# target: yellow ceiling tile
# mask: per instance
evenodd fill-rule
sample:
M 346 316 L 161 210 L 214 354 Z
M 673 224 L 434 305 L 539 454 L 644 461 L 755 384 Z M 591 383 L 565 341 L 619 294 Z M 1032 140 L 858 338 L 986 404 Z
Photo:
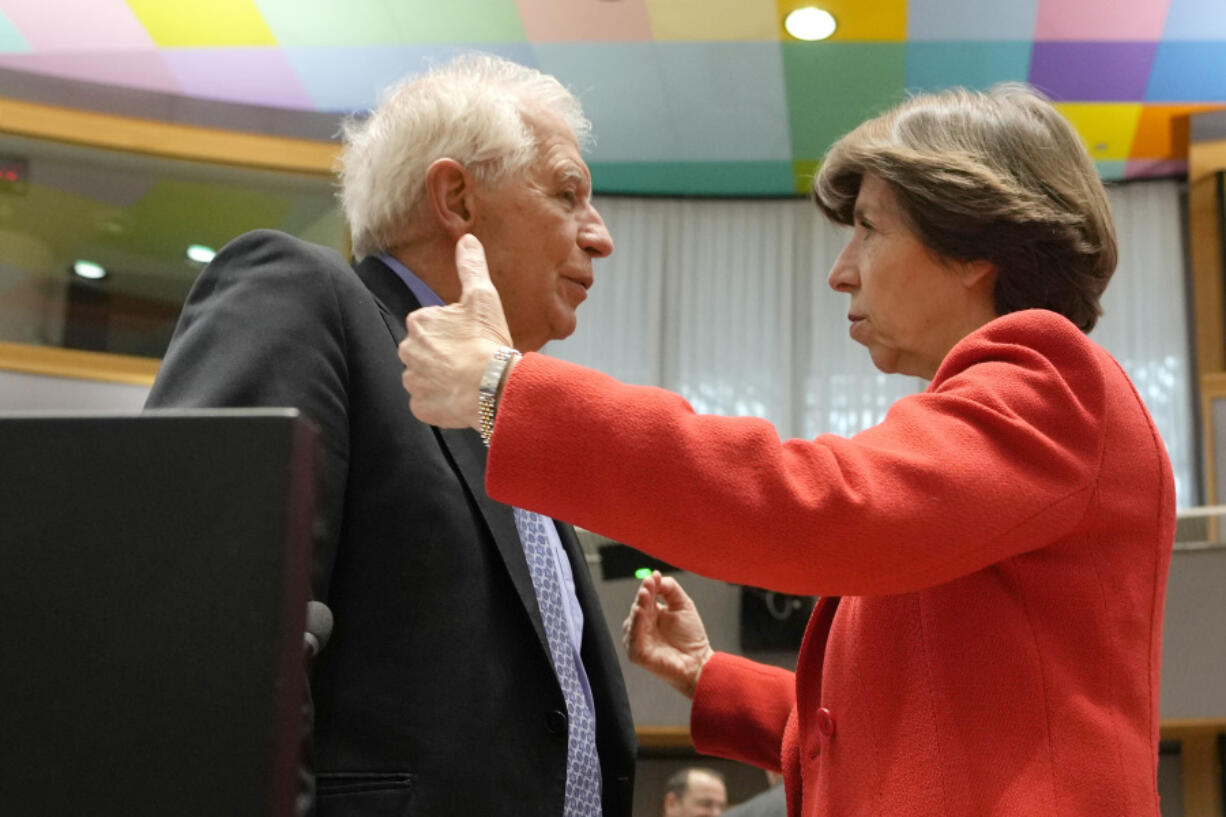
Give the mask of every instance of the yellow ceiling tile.
M 1078 131 L 1091 157 L 1096 160 L 1125 160 L 1129 158 L 1130 149 L 1143 107 L 1140 103 L 1056 103 L 1055 107 Z
M 806 6 L 814 6 L 829 12 L 836 19 L 837 27 L 830 41 L 841 41 L 901 42 L 906 40 L 908 0 L 793 0 L 777 0 L 778 12 L 777 36 L 786 41 L 796 41 L 783 29 L 783 21 L 792 10 Z
M 177 0 L 171 3 L 164 0 L 127 0 L 128 5 L 157 45 L 167 47 L 264 46 L 277 45 L 276 40 L 255 4 L 255 0 Z
M 776 0 L 645 0 L 650 17 L 653 36 L 658 41 L 708 41 L 731 40 L 770 41 L 778 39 Z

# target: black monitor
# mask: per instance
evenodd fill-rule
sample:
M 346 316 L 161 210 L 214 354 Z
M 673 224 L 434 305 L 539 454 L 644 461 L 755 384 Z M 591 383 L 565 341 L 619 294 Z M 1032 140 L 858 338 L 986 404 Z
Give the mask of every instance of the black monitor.
M 315 431 L 296 411 L 276 409 L 110 414 L 0 415 L 0 763 L 0 814 L 9 815 L 280 817 L 293 813 L 303 688 L 303 634 L 313 513 Z

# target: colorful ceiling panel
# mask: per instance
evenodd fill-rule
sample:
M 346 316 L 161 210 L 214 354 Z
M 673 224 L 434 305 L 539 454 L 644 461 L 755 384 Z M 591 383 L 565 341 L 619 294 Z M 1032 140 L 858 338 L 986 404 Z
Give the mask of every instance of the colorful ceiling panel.
M 1035 22 L 1034 39 L 1041 41 L 1055 40 L 1076 41 L 1151 41 L 1160 39 L 1171 0 L 1039 0 Z
M 1002 81 L 1030 81 L 1050 95 L 1079 130 L 1106 179 L 1179 174 L 1185 168 L 1187 116 L 1195 111 L 1226 107 L 1226 6 L 1219 0 L 817 0 L 840 21 L 834 37 L 822 43 L 799 43 L 783 32 L 782 19 L 800 0 L 377 0 L 0 0 L 0 97 L 16 74 L 101 84 L 127 90 L 335 116 L 368 110 L 385 84 L 463 51 L 490 51 L 555 74 L 580 94 L 599 140 L 590 157 L 600 192 L 784 196 L 804 187 L 830 143 L 857 123 L 913 93 L 961 85 L 981 89 Z

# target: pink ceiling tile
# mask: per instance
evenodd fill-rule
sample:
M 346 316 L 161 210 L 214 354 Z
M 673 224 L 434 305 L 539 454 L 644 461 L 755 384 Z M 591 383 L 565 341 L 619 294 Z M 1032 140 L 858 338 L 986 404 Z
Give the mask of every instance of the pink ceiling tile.
M 103 51 L 131 51 L 154 48 L 153 41 L 124 0 L 0 0 L 0 7 L 35 52 L 66 51 L 98 52 Z
M 1127 162 L 1125 169 L 1125 178 L 1154 178 L 1186 175 L 1188 171 L 1188 163 L 1186 159 L 1132 159 Z
M 268 47 L 244 47 L 240 48 L 177 48 L 164 51 L 163 55 L 187 94 L 199 98 L 294 109 L 314 109 L 313 102 L 283 51 Z
M 534 42 L 613 41 L 648 41 L 652 39 L 650 18 L 644 0 L 620 0 L 614 3 L 607 0 L 516 0 L 527 39 Z
M 1162 36 L 1170 0 L 1079 0 L 1073 3 L 1066 0 L 1040 0 L 1036 18 L 1035 40 L 1110 40 L 1159 41 Z
M 183 90 L 157 51 L 124 51 L 57 53 L 31 53 L 0 56 L 0 67 L 63 78 L 117 86 L 173 93 L 179 93 Z

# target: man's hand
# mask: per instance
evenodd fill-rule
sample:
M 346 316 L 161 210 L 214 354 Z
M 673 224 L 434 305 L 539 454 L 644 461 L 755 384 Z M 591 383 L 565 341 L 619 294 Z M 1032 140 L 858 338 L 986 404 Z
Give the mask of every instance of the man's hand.
M 676 581 L 656 571 L 642 582 L 623 626 L 623 640 L 631 662 L 645 668 L 688 697 L 693 698 L 701 670 L 713 653 L 703 623 L 693 602 Z
M 483 248 L 474 236 L 466 233 L 456 244 L 456 266 L 462 289 L 460 301 L 443 307 L 425 307 L 410 313 L 406 320 L 408 335 L 400 344 L 398 354 L 405 367 L 402 382 L 410 397 L 411 412 L 422 421 L 442 428 L 479 427 L 478 391 L 485 369 L 498 347 L 512 344 L 497 289 L 491 283 Z

